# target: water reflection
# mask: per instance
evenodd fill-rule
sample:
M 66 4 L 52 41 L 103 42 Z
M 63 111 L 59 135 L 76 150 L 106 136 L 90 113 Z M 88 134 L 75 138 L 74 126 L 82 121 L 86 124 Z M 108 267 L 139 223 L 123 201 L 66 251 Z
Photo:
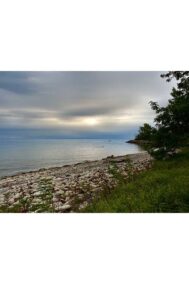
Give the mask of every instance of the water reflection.
M 20 171 L 24 171 L 46 167 L 59 166 L 61 165 L 70 164 L 83 161 L 84 160 L 94 160 L 103 158 L 112 155 L 121 155 L 140 152 L 143 151 L 141 147 L 137 145 L 133 144 L 128 144 L 123 140 L 82 139 L 70 139 L 58 140 L 54 139 L 28 140 L 10 139 L 12 140 L 2 141 L 0 143 L 0 176 L 6 175 L 13 174 Z

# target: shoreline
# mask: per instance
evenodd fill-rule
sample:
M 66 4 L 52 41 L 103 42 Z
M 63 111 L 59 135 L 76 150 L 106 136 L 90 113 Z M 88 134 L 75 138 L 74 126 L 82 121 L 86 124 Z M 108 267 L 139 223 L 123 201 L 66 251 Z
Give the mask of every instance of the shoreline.
M 80 162 L 67 164 L 58 166 L 54 166 L 38 168 L 29 170 L 22 170 L 18 172 L 11 174 L 0 176 L 0 181 L 7 178 L 14 177 L 21 175 L 32 173 L 40 172 L 43 171 L 54 170 L 68 167 L 75 166 L 86 163 L 92 163 L 104 160 L 111 158 L 125 157 L 135 155 L 139 155 L 146 152 L 144 149 L 143 151 L 136 153 L 129 154 L 116 156 L 112 155 L 107 157 L 95 160 L 84 160 Z
M 139 172 L 147 169 L 151 166 L 152 158 L 145 150 L 144 152 L 119 156 L 109 156 L 99 160 L 89 161 L 85 161 L 74 164 L 55 167 L 37 169 L 32 171 L 17 173 L 10 176 L 5 176 L 0 178 L 0 206 L 4 206 L 6 202 L 8 207 L 14 211 L 14 207 L 19 205 L 21 198 L 28 199 L 30 204 L 34 204 L 35 205 L 40 204 L 40 197 L 42 193 L 42 188 L 49 187 L 51 190 L 53 207 L 55 212 L 76 212 L 87 206 L 99 193 L 103 191 L 105 187 L 112 189 L 116 186 L 117 182 L 115 178 L 110 171 L 112 165 L 116 166 L 117 170 L 127 179 L 129 169 L 126 169 L 126 164 L 129 162 L 132 167 L 132 172 Z M 31 212 L 39 212 L 39 210 L 37 209 Z
M 124 143 L 133 144 L 135 144 L 141 146 L 145 146 L 151 144 L 151 142 L 146 140 L 142 140 L 132 139 L 134 140 L 129 140 Z

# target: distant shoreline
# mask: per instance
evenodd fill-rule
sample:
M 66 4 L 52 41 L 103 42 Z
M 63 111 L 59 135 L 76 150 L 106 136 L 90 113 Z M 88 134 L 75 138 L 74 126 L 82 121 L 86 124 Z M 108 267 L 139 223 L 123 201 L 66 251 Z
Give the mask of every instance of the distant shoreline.
M 149 145 L 150 143 L 151 142 L 146 140 L 142 140 L 132 139 L 134 140 L 129 140 L 125 142 L 131 144 L 136 144 L 140 146 Z

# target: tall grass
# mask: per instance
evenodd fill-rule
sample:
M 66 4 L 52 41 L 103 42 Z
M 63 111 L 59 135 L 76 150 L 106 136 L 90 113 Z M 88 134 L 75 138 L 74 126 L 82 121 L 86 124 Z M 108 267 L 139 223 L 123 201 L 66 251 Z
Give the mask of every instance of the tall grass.
M 186 150 L 169 160 L 163 161 L 155 161 L 152 169 L 135 176 L 133 180 L 128 183 L 121 180 L 116 188 L 110 193 L 104 192 L 103 194 L 84 210 L 84 212 L 137 212 L 145 213 L 153 212 L 151 213 L 160 212 L 189 212 L 189 150 Z

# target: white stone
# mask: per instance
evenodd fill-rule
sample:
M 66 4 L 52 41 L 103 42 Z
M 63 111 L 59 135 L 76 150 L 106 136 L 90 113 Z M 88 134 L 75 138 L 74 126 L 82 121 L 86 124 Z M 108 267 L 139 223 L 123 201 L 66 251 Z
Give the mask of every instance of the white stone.
M 58 206 L 58 210 L 63 211 L 65 211 L 71 208 L 71 206 L 69 204 L 65 204 L 63 205 L 59 207 Z
M 33 196 L 37 196 L 35 197 L 40 196 L 41 196 L 41 192 L 37 191 L 38 192 L 33 193 Z

